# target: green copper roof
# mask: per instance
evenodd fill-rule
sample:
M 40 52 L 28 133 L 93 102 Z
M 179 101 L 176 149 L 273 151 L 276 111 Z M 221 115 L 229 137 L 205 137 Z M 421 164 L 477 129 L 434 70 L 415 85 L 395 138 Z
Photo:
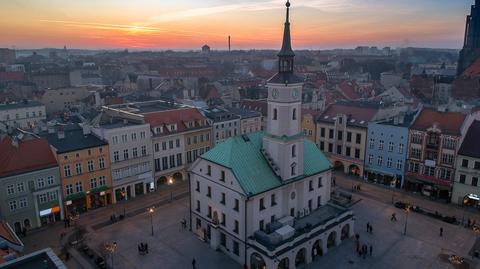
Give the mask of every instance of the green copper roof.
M 231 169 L 236 177 L 241 187 L 248 196 L 252 196 L 283 185 L 282 179 L 274 173 L 265 159 L 261 152 L 262 144 L 263 132 L 258 132 L 247 135 L 234 137 L 227 140 L 201 156 L 201 158 L 215 163 Z M 313 142 L 305 139 L 304 150 L 304 176 L 296 178 L 296 180 L 322 172 L 331 168 L 331 164 L 325 156 L 316 146 Z

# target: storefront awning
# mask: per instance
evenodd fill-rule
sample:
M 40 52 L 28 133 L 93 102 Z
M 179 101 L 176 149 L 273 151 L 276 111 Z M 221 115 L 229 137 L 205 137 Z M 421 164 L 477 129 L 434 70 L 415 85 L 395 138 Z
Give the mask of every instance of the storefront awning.
M 108 190 L 108 187 L 106 186 L 101 186 L 90 190 L 90 193 L 95 194 L 93 193 L 98 193 Z
M 85 192 L 76 192 L 78 193 L 71 194 L 66 197 L 66 200 L 69 201 L 78 199 L 83 198 L 86 196 Z

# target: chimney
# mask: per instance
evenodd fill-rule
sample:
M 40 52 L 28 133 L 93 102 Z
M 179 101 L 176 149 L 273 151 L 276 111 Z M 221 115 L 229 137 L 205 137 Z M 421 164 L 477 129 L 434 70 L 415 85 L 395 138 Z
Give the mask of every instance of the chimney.
M 63 129 L 59 129 L 57 135 L 58 135 L 58 139 L 64 139 L 65 137 L 65 133 Z

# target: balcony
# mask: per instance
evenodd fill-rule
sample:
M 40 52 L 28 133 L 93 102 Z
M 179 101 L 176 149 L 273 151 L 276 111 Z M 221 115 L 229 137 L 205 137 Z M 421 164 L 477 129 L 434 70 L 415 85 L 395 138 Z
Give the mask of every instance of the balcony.
M 287 217 L 279 219 L 275 222 L 268 225 L 266 231 L 256 231 L 253 236 L 249 237 L 250 243 L 262 249 L 266 252 L 276 252 L 303 240 L 324 232 L 341 223 L 353 218 L 353 212 L 348 209 L 332 204 L 328 204 L 310 212 L 306 209 L 303 213 L 308 213 L 298 218 Z

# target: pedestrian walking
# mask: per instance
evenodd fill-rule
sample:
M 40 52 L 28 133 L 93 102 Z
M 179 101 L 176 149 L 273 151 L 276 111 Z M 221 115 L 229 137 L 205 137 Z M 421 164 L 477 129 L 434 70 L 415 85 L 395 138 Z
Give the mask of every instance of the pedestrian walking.
M 370 230 L 370 224 L 368 221 L 366 225 L 367 229 L 367 234 Z
M 369 231 L 370 229 L 370 234 L 373 234 L 373 227 L 370 223 Z
M 196 269 L 196 262 L 195 258 L 193 258 L 192 263 L 192 265 L 193 269 Z
M 391 217 L 391 221 L 397 221 L 396 217 L 396 213 L 392 213 Z
M 373 253 L 373 247 L 371 243 L 369 247 L 369 253 L 371 257 Z
M 440 227 L 440 237 L 443 237 L 443 227 Z

